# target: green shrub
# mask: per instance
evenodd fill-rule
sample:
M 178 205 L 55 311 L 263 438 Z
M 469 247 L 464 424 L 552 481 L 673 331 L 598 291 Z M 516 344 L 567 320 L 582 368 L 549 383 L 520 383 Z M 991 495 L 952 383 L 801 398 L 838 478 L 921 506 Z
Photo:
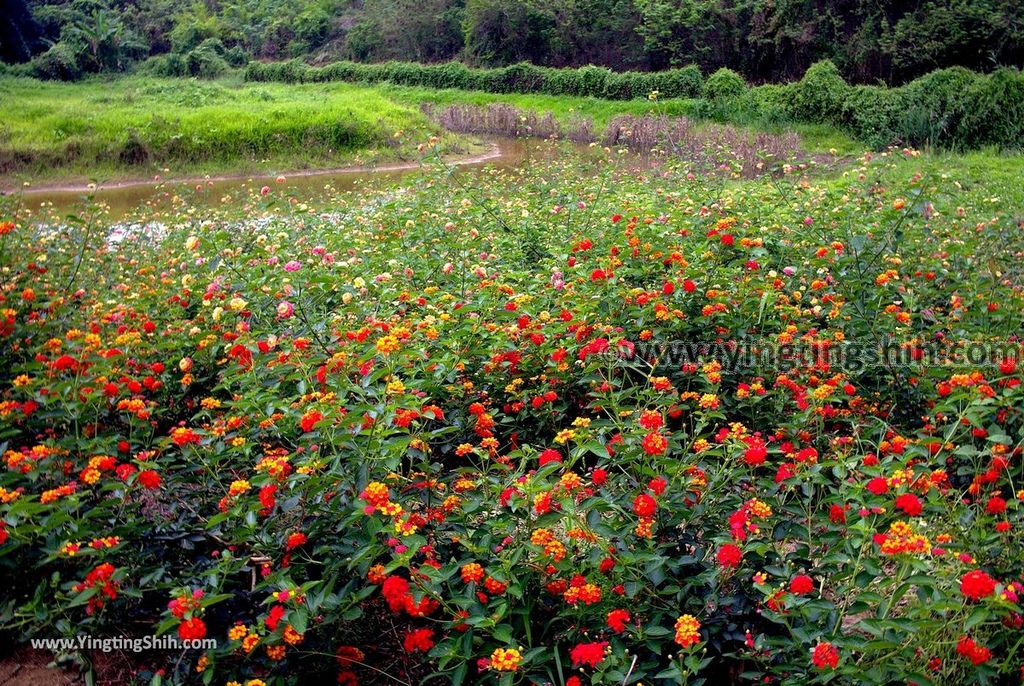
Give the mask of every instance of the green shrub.
M 739 74 L 727 68 L 720 68 L 708 78 L 703 87 L 703 94 L 706 99 L 714 101 L 721 100 L 726 100 L 740 96 L 747 88 L 747 84 Z
M 221 75 L 229 71 L 230 67 L 222 55 L 225 50 L 223 44 L 217 39 L 208 39 L 199 46 L 185 55 L 184 60 L 187 75 L 203 78 L 213 78 Z
M 274 67 L 269 72 L 274 76 L 266 80 L 278 81 L 288 83 L 300 83 L 304 81 L 306 73 L 310 68 L 299 60 L 290 60 L 288 61 L 273 63 L 267 66 Z
M 214 78 L 222 75 L 233 68 L 244 66 L 247 60 L 245 53 L 238 45 L 228 50 L 218 38 L 208 38 L 195 48 L 185 53 L 174 52 L 149 58 L 139 66 L 139 71 L 145 74 L 164 77 L 187 77 Z M 269 76 L 264 72 L 274 72 L 274 65 L 264 65 L 257 62 L 249 63 L 246 73 L 247 81 L 278 80 Z
M 495 93 L 540 93 L 625 100 L 646 98 L 655 90 L 661 98 L 695 98 L 689 106 L 692 116 L 763 125 L 783 125 L 794 120 L 841 125 L 870 147 L 884 147 L 891 144 L 967 148 L 989 145 L 1018 148 L 1024 145 L 1024 79 L 1018 71 L 1006 68 L 984 77 L 962 68 L 940 69 L 899 88 L 848 85 L 832 62 L 825 60 L 812 65 L 799 82 L 749 87 L 739 74 L 723 67 L 705 80 L 695 65 L 661 72 L 613 72 L 602 67 L 546 68 L 523 62 L 502 68 L 471 68 L 460 62 L 431 65 L 403 62 L 376 64 L 341 62 L 314 69 L 297 60 L 275 63 L 250 63 L 245 73 L 246 80 L 294 83 L 308 81 L 389 82 L 402 85 L 485 91 Z M 197 70 L 193 57 L 186 72 L 196 76 L 220 73 L 219 61 L 212 60 Z M 196 49 L 223 53 L 223 45 L 208 39 Z M 172 71 L 176 65 L 170 63 L 152 67 Z
M 271 80 L 267 76 L 268 69 L 266 64 L 256 61 L 250 61 L 246 66 L 243 76 L 245 81 L 258 82 L 263 82 Z
M 383 72 L 375 65 L 353 63 L 353 72 L 355 76 L 355 80 L 364 83 L 376 83 L 384 79 L 382 76 Z
M 401 62 L 393 61 L 389 61 L 380 66 L 379 71 L 382 80 L 402 85 L 418 85 L 418 74 L 419 66 Z
M 475 69 L 474 71 L 476 76 L 475 80 L 479 90 L 490 92 L 501 93 L 505 92 L 506 84 L 504 76 L 504 68 Z
M 549 69 L 545 71 L 544 92 L 553 95 L 566 95 L 572 93 L 575 87 L 575 78 L 572 70 L 566 69 Z
M 951 145 L 968 107 L 967 95 L 979 76 L 964 68 L 957 67 L 935 71 L 915 80 L 900 89 L 904 96 L 906 108 L 900 127 L 902 138 L 911 145 Z
M 481 89 L 489 92 L 500 93 L 504 93 L 513 92 L 510 85 L 507 73 L 507 68 L 496 68 L 480 70 L 479 74 L 482 78 Z
M 842 122 L 849 127 L 856 137 L 871 147 L 878 148 L 901 142 L 900 123 L 905 111 L 905 99 L 902 90 L 875 86 L 858 86 L 851 89 L 843 104 Z
M 371 58 L 374 52 L 382 44 L 381 28 L 377 22 L 370 20 L 364 20 L 355 24 L 347 33 L 345 37 L 345 53 L 348 57 L 361 60 L 365 60 Z
M 793 119 L 794 102 L 798 88 L 798 84 L 768 84 L 748 89 L 730 104 L 734 111 L 745 117 L 772 125 L 782 124 Z
M 141 63 L 138 68 L 139 72 L 148 75 L 162 77 L 176 77 L 185 76 L 187 72 L 187 68 L 184 57 L 180 54 L 176 53 L 170 53 L 165 55 L 153 56 Z
M 811 122 L 834 122 L 840 119 L 844 102 L 851 89 L 840 74 L 836 66 L 830 60 L 823 60 L 812 65 L 798 83 L 794 92 L 792 114 L 796 118 Z
M 313 82 L 328 82 L 335 81 L 358 82 L 363 81 L 362 75 L 356 67 L 360 66 L 355 63 L 347 61 L 342 61 L 330 64 L 323 67 L 309 69 L 305 76 L 305 80 Z
M 612 72 L 607 68 L 592 66 L 586 66 L 575 70 L 575 78 L 576 88 L 574 94 L 580 96 L 601 97 L 605 91 L 605 84 Z
M 33 74 L 42 79 L 72 81 L 82 77 L 85 71 L 77 52 L 73 47 L 63 42 L 58 42 L 52 46 L 45 52 L 31 60 Z
M 1024 76 L 1015 69 L 1003 68 L 989 75 L 976 78 L 964 97 L 966 104 L 965 112 L 954 135 L 953 142 L 957 147 L 970 148 L 992 145 L 1004 148 L 1017 149 L 1024 147 Z
M 651 74 L 654 86 L 651 90 L 658 90 L 661 98 L 670 98 L 680 97 L 695 98 L 701 96 L 703 85 L 703 76 L 696 65 L 689 65 L 685 67 Z
M 6 76 L 22 78 L 30 78 L 34 76 L 33 66 L 31 62 L 16 64 L 0 63 L 0 76 Z
M 963 67 L 953 67 L 934 71 L 913 81 L 902 87 L 908 98 L 913 103 L 937 112 L 963 108 L 966 94 L 979 76 L 973 72 Z
M 439 66 L 436 70 L 437 88 L 445 88 L 473 89 L 474 83 L 474 79 L 473 72 L 464 63 L 452 61 Z
M 242 47 L 237 45 L 225 51 L 223 57 L 232 68 L 240 68 L 246 65 L 248 61 L 248 56 Z
M 439 77 L 439 70 L 438 65 L 433 65 L 428 64 L 424 65 L 419 65 L 420 69 L 416 73 L 411 75 L 417 83 L 417 85 L 436 88 Z
M 195 50 L 201 50 L 207 52 L 212 52 L 222 57 L 226 54 L 226 49 L 222 41 L 218 38 L 211 37 L 204 40 L 200 45 L 195 48 Z
M 626 71 L 628 72 L 613 73 L 609 74 L 605 82 L 605 89 L 602 97 L 615 100 L 627 100 L 645 97 L 655 89 L 655 79 L 657 75 Z
M 489 90 L 502 93 L 535 92 L 541 90 L 544 82 L 544 74 L 542 69 L 528 63 L 521 62 L 501 69 L 486 70 L 489 75 Z

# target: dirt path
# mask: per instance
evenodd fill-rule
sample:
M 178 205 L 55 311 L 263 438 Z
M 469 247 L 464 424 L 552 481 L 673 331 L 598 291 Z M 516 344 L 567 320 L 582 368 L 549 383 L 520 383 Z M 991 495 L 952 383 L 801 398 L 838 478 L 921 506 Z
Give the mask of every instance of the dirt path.
M 26 195 L 42 193 L 84 193 L 99 189 L 110 190 L 148 186 L 160 183 L 187 184 L 241 180 L 272 180 L 278 177 L 293 178 L 316 176 L 328 176 L 340 174 L 379 173 L 414 169 L 420 166 L 420 162 L 410 161 L 390 164 L 301 170 L 276 175 L 259 173 L 193 176 L 182 177 L 134 179 L 99 184 L 94 187 L 89 183 L 32 185 L 18 189 L 9 187 L 0 189 L 0 194 L 10 194 L 19 191 Z M 503 152 L 496 144 L 485 152 L 469 156 L 457 157 L 444 160 L 449 164 L 458 166 L 476 164 L 499 158 Z

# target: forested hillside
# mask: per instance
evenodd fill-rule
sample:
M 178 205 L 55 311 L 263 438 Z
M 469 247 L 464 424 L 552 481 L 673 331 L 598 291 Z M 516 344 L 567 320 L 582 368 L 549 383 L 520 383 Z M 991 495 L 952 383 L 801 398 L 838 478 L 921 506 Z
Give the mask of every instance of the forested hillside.
M 756 82 L 798 79 L 811 63 L 828 57 L 850 81 L 902 83 L 936 68 L 959 65 L 986 72 L 1000 65 L 1020 66 L 1024 61 L 1024 0 L 517 0 L 211 0 L 190 3 L 183 0 L 0 0 L 0 58 L 9 63 L 32 62 L 27 69 L 36 76 L 71 79 L 93 72 L 129 70 L 153 56 L 168 55 L 180 72 L 210 76 L 253 59 L 302 58 L 316 64 L 342 59 L 374 62 L 394 59 L 429 63 L 459 58 L 471 64 L 493 66 L 525 61 L 548 66 L 602 65 L 617 69 L 650 70 L 696 63 L 706 74 L 725 66 Z

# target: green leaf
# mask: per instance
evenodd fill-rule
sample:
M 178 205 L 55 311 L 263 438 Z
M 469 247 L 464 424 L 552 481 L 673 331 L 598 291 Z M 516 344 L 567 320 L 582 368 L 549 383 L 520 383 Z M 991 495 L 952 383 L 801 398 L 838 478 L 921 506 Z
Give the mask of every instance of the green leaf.
M 983 623 L 991 616 L 991 612 L 986 606 L 982 605 L 975 608 L 966 619 L 964 623 L 964 632 L 969 631 L 975 627 Z

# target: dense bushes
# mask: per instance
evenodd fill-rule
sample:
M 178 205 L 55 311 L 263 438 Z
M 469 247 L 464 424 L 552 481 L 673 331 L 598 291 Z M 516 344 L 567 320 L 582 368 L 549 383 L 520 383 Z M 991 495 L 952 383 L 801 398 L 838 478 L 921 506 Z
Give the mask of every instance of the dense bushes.
M 1019 147 L 1024 139 L 1024 76 L 1017 70 L 1001 69 L 988 76 L 975 79 L 959 103 L 962 114 L 957 131 L 957 138 L 965 148 L 986 145 L 1004 145 L 1006 141 L 1016 141 Z
M 729 99 L 740 96 L 746 89 L 746 83 L 740 75 L 727 68 L 721 68 L 711 75 L 704 84 L 703 93 L 704 98 L 712 101 Z
M 822 120 L 834 120 L 841 113 L 843 104 L 849 92 L 849 87 L 832 61 L 825 60 L 812 65 L 798 84 L 793 94 L 793 105 L 796 115 L 800 118 L 813 121 Z
M 836 123 L 845 126 L 861 139 L 874 146 L 896 143 L 917 146 L 927 145 L 959 149 L 970 149 L 985 146 L 1021 148 L 1024 142 L 1024 78 L 1018 70 L 1002 69 L 988 75 L 978 75 L 961 67 L 935 71 L 900 88 L 891 89 L 865 86 L 853 88 L 843 103 L 842 112 Z
M 935 71 L 900 87 L 848 85 L 834 64 L 826 60 L 813 64 L 799 82 L 749 87 L 737 72 L 721 68 L 705 80 L 696 66 L 651 73 L 617 72 L 591 66 L 575 69 L 551 69 L 524 63 L 496 69 L 475 69 L 458 62 L 435 65 L 395 62 L 372 64 L 340 62 L 317 68 L 298 61 L 268 63 L 250 62 L 245 75 L 248 81 L 312 82 L 346 81 L 485 91 L 496 93 L 541 93 L 625 100 L 643 98 L 656 94 L 658 98 L 703 98 L 695 103 L 694 112 L 713 119 L 771 125 L 797 122 L 834 125 L 847 131 L 872 148 L 899 145 L 968 149 L 989 145 L 1015 149 L 1024 146 L 1024 78 L 1018 70 L 1005 68 L 984 76 L 960 67 Z
M 130 60 L 105 60 L 102 71 L 130 71 L 133 61 L 170 52 L 187 53 L 206 39 L 214 37 L 256 59 L 301 58 L 317 64 L 342 59 L 376 63 L 392 60 L 438 63 L 459 58 L 478 66 L 503 67 L 523 60 L 550 67 L 574 67 L 593 64 L 617 70 L 658 70 L 674 65 L 696 64 L 707 74 L 726 66 L 755 83 L 797 80 L 814 61 L 832 58 L 846 79 L 859 84 L 904 83 L 936 68 L 956 65 L 986 71 L 997 65 L 1024 66 L 1024 37 L 1021 0 L 929 0 L 925 2 L 823 2 L 819 0 L 747 0 L 738 3 L 721 0 L 548 0 L 540 2 L 517 0 L 297 0 L 219 0 L 215 2 L 183 2 L 179 0 L 4 0 L 0 30 L 0 61 L 24 62 L 47 51 L 51 44 L 72 40 L 82 26 L 106 43 L 106 56 L 128 39 L 142 50 Z M 103 14 L 103 24 L 93 20 L 97 9 Z
M 898 90 L 874 86 L 857 86 L 851 92 L 843 104 L 842 118 L 845 124 L 856 133 L 859 139 L 872 147 L 881 147 L 892 141 L 899 126 L 904 110 L 902 93 Z
M 151 75 L 176 77 L 181 76 L 212 78 L 223 75 L 231 69 L 243 66 L 248 61 L 243 51 L 237 46 L 228 49 L 217 38 L 208 38 L 187 51 L 173 51 L 168 54 L 151 58 L 142 65 L 142 71 Z
M 713 118 L 772 124 L 795 122 L 836 125 L 870 146 L 876 148 L 896 144 L 916 147 L 929 146 L 964 150 L 990 145 L 1015 149 L 1024 146 L 1024 77 L 1016 70 L 1003 68 L 985 76 L 960 67 L 934 71 L 901 87 L 869 86 L 849 86 L 831 62 L 823 61 L 813 65 L 798 83 L 757 86 L 744 91 L 736 82 L 735 74 L 721 70 L 707 79 L 704 88 L 705 101 L 702 111 Z
M 84 72 L 75 53 L 67 43 L 55 43 L 46 52 L 36 57 L 29 66 L 37 77 L 46 79 L 67 81 L 76 80 L 82 76 Z
M 653 73 L 629 72 L 614 72 L 605 68 L 591 66 L 564 69 L 546 68 L 523 62 L 502 68 L 487 69 L 471 68 L 459 62 L 440 64 L 423 64 L 404 62 L 388 62 L 381 64 L 366 64 L 344 61 L 320 67 L 312 67 L 300 61 L 295 60 L 287 62 L 250 63 L 245 75 L 248 81 L 303 82 L 349 81 L 368 83 L 388 82 L 401 85 L 485 91 L 499 93 L 540 93 L 616 99 L 630 99 L 646 97 L 655 92 L 661 97 L 698 97 L 702 90 L 703 79 L 699 69 L 693 66 Z

